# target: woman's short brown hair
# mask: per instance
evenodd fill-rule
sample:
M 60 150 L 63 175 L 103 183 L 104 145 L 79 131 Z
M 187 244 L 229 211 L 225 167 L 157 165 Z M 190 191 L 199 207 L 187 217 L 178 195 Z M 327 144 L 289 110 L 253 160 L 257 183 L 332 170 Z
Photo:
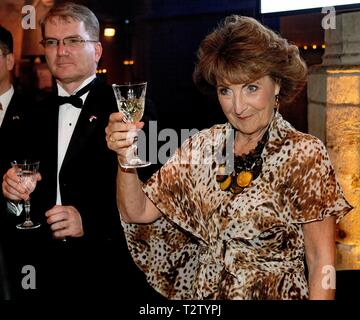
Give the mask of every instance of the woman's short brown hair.
M 285 102 L 289 102 L 294 99 L 306 83 L 307 69 L 305 62 L 300 58 L 298 48 L 294 45 L 290 44 L 283 38 L 254 19 L 249 17 L 234 15 L 225 18 L 219 26 L 202 41 L 198 53 L 198 61 L 193 74 L 193 78 L 196 85 L 204 92 L 214 91 L 218 81 L 234 83 L 234 84 L 249 83 L 262 77 L 268 75 L 275 81 L 280 82 L 281 89 L 279 95 L 280 101 Z

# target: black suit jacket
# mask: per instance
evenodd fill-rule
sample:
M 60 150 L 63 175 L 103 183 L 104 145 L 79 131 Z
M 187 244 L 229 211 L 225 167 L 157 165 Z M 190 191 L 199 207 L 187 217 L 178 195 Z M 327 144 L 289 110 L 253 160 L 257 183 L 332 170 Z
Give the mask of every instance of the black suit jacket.
M 116 202 L 116 192 L 117 158 L 115 153 L 108 149 L 105 138 L 105 130 L 111 113 L 118 111 L 112 87 L 96 79 L 86 99 L 73 132 L 59 175 L 60 188 L 62 204 L 75 207 L 80 213 L 84 230 L 84 236 L 79 238 L 67 238 L 66 242 L 53 239 L 50 227 L 46 222 L 45 212 L 56 205 L 57 173 L 58 125 L 59 107 L 56 102 L 56 92 L 50 95 L 26 113 L 24 126 L 26 134 L 19 141 L 17 148 L 23 152 L 25 157 L 39 160 L 42 179 L 37 185 L 35 190 L 31 195 L 31 219 L 41 222 L 41 228 L 29 231 L 17 230 L 14 223 L 25 220 L 23 215 L 10 221 L 7 228 L 12 233 L 8 237 L 7 242 L 13 255 L 12 277 L 17 297 L 26 299 L 36 297 L 42 298 L 55 295 L 71 297 L 75 296 L 110 297 L 112 292 L 120 290 L 119 296 L 130 299 L 153 296 L 153 292 L 147 284 L 143 275 L 133 262 L 127 247 L 121 224 Z M 21 283 L 23 275 L 20 269 L 25 265 L 33 265 L 37 271 L 37 290 L 23 290 Z M 148 100 L 144 118 L 145 122 L 154 117 L 154 108 Z M 11 159 L 16 151 L 9 151 Z
M 59 181 L 62 204 L 74 206 L 80 212 L 84 229 L 84 239 L 102 240 L 119 238 L 121 234 L 121 227 L 116 202 L 116 185 L 117 161 L 115 153 L 108 149 L 105 140 L 105 128 L 111 113 L 117 111 L 116 102 L 111 87 L 97 79 L 89 92 L 75 127 L 59 173 Z M 42 224 L 42 228 L 50 232 L 49 227 L 46 223 L 44 213 L 55 205 L 57 184 L 58 122 L 59 107 L 56 103 L 56 95 L 54 94 L 42 102 L 36 109 L 32 115 L 33 135 L 32 139 L 33 147 L 29 152 L 32 158 L 40 159 L 40 172 L 42 177 L 32 197 L 33 206 L 36 217 Z
M 10 161 L 14 160 L 15 158 L 24 156 L 24 151 L 21 147 L 22 144 L 27 135 L 25 128 L 25 119 L 28 111 L 32 106 L 32 101 L 22 96 L 15 92 L 6 111 L 0 130 L 0 170 L 1 178 L 10 166 Z
M 21 146 L 28 132 L 25 126 L 25 122 L 27 111 L 32 105 L 32 100 L 21 95 L 15 92 L 12 97 L 9 105 L 6 111 L 0 130 L 0 173 L 1 181 L 4 174 L 11 166 L 10 162 L 15 159 L 21 159 L 24 155 L 25 151 Z M 11 299 L 14 295 L 13 283 L 10 279 L 13 269 L 12 257 L 13 249 L 11 242 L 14 238 L 15 230 L 15 225 L 20 218 L 8 214 L 6 210 L 6 201 L 1 191 L 0 192 L 0 278 L 0 298 Z
M 121 287 L 126 288 L 129 299 L 142 293 L 146 296 L 152 295 L 152 291 L 146 283 L 144 276 L 137 268 L 129 254 L 122 228 L 116 202 L 116 194 L 117 158 L 115 153 L 108 149 L 105 138 L 105 130 L 111 113 L 118 111 L 112 88 L 96 78 L 86 99 L 78 119 L 59 173 L 59 180 L 62 204 L 75 207 L 81 215 L 85 236 L 78 238 L 67 238 L 66 242 L 53 239 L 50 227 L 46 222 L 45 212 L 53 207 L 56 203 L 57 177 L 58 129 L 59 107 L 56 102 L 56 93 L 49 96 L 27 114 L 26 120 L 28 133 L 22 148 L 26 153 L 27 157 L 39 160 L 42 179 L 31 196 L 31 219 L 41 222 L 41 228 L 30 231 L 17 230 L 14 225 L 11 230 L 16 230 L 17 246 L 14 250 L 21 259 L 16 262 L 18 270 L 25 264 L 32 264 L 38 271 L 37 278 L 39 282 L 37 292 L 40 297 L 52 296 L 56 294 L 70 296 L 79 294 L 105 297 Z M 145 118 L 153 117 L 154 109 L 148 103 Z M 26 298 L 31 291 L 26 292 L 20 287 L 17 291 Z M 18 278 L 14 281 L 21 283 Z
M 29 133 L 29 131 L 26 125 L 27 121 L 26 120 L 29 110 L 33 107 L 33 101 L 15 92 L 6 111 L 0 130 L 0 173 L 1 181 L 4 174 L 11 166 L 10 162 L 13 160 L 24 158 L 27 152 L 22 145 L 27 143 L 26 139 Z M 2 222 L 0 228 L 2 228 L 3 233 L 7 231 L 8 227 L 7 223 L 8 223 L 7 219 L 14 220 L 11 216 L 8 217 L 6 213 L 6 202 L 3 196 L 2 192 L 0 192 L 0 218 Z M 2 220 L 6 218 L 6 221 Z

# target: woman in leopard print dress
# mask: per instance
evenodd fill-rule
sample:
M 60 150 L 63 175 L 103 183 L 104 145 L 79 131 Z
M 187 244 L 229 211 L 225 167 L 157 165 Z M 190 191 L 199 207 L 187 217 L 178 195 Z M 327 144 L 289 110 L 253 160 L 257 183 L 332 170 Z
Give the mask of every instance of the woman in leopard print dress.
M 323 143 L 313 136 L 296 131 L 278 112 L 279 102 L 290 102 L 305 84 L 307 70 L 296 47 L 252 18 L 231 15 L 202 41 L 198 54 L 198 61 L 194 74 L 195 83 L 204 90 L 214 90 L 228 122 L 199 132 L 187 140 L 152 178 L 144 184 L 140 183 L 135 169 L 118 169 L 118 203 L 130 251 L 139 267 L 146 273 L 149 283 L 165 296 L 172 299 L 332 299 L 334 295 L 335 234 L 336 224 L 352 208 L 345 199 Z M 142 127 L 142 123 L 124 124 L 120 112 L 111 115 L 106 133 L 109 148 L 117 152 L 120 165 L 124 160 L 132 139 L 125 138 L 129 130 Z M 308 274 L 305 275 L 304 261 L 308 265 Z

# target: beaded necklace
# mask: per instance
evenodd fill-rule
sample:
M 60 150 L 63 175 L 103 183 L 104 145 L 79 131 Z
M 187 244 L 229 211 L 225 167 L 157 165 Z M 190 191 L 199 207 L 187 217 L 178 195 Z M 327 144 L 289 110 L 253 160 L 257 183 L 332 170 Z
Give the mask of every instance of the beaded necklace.
M 269 127 L 262 138 L 258 143 L 255 149 L 251 150 L 248 154 L 240 156 L 234 156 L 234 171 L 229 175 L 224 174 L 225 172 L 225 164 L 221 164 L 219 167 L 219 174 L 216 175 L 216 180 L 220 185 L 220 189 L 224 191 L 229 191 L 234 194 L 237 194 L 242 192 L 244 188 L 248 187 L 261 173 L 263 161 L 261 157 L 264 148 L 268 139 L 269 135 Z M 223 152 L 222 152 L 224 157 L 226 153 L 226 149 L 224 144 Z

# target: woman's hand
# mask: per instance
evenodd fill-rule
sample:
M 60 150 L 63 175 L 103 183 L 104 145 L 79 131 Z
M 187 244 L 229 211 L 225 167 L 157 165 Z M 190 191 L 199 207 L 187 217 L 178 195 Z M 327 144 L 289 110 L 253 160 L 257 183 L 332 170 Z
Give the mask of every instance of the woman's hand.
M 143 122 L 125 122 L 124 115 L 120 112 L 110 114 L 108 125 L 105 130 L 106 134 L 106 139 L 108 148 L 116 152 L 120 163 L 125 163 L 128 156 L 132 151 L 130 147 L 137 139 L 138 131 L 143 128 L 144 124 Z

